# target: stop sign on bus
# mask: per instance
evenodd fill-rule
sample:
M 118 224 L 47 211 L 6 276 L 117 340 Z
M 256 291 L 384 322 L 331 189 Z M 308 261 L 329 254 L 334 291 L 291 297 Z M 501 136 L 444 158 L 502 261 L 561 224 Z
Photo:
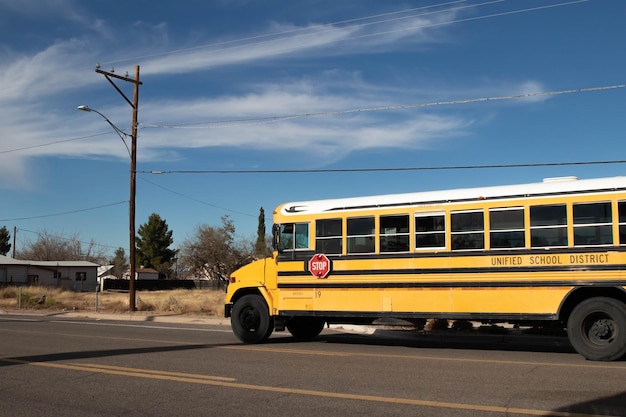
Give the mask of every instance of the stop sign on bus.
M 329 258 L 324 254 L 315 254 L 308 262 L 308 268 L 310 273 L 314 276 L 318 278 L 326 278 L 330 272 L 331 268 L 331 262 Z

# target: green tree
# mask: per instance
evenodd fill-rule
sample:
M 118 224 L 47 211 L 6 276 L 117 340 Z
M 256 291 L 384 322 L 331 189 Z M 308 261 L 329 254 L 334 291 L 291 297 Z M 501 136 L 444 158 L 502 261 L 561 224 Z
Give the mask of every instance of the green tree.
M 149 216 L 148 222 L 140 226 L 138 230 L 138 235 L 136 239 L 137 261 L 137 266 L 142 266 L 152 268 L 158 271 L 161 279 L 169 276 L 178 251 L 169 248 L 173 243 L 172 232 L 165 221 L 158 214 L 154 213 Z
M 265 215 L 263 207 L 261 206 L 258 220 L 257 239 L 255 245 L 255 255 L 261 258 L 269 256 L 271 252 L 267 244 L 265 229 Z
M 3 255 L 7 255 L 11 249 L 12 246 L 10 242 L 11 237 L 9 232 L 5 225 L 0 230 L 0 254 Z
M 123 275 L 127 268 L 128 262 L 125 253 L 124 249 L 120 247 L 116 250 L 114 258 L 111 259 L 110 262 L 113 266 L 111 273 L 114 276 L 121 279 Z

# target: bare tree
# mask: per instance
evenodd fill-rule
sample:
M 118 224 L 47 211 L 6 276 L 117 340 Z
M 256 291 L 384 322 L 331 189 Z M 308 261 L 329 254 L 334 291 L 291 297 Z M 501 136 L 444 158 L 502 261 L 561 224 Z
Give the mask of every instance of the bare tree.
M 253 242 L 246 240 L 236 240 L 234 223 L 226 216 L 222 216 L 222 227 L 214 227 L 206 225 L 199 225 L 194 236 L 184 241 L 180 248 L 179 264 L 184 271 L 193 276 L 200 277 L 207 277 L 213 280 L 228 280 L 230 273 L 254 259 L 255 246 Z
M 82 242 L 77 234 L 67 237 L 55 235 L 45 230 L 39 233 L 36 241 L 30 241 L 25 244 L 22 249 L 16 252 L 16 259 L 47 261 L 73 261 L 80 260 L 103 264 L 106 257 L 104 253 L 97 248 L 101 248 L 93 239 L 88 242 Z

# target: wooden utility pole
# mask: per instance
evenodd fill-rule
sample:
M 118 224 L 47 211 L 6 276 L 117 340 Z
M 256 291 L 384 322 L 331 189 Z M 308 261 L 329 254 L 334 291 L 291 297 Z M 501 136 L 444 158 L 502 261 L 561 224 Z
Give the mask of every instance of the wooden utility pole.
M 138 120 L 138 112 L 139 86 L 143 83 L 139 81 L 140 68 L 137 64 L 135 68 L 134 78 L 129 78 L 127 73 L 125 77 L 114 73 L 114 68 L 109 72 L 101 70 L 97 65 L 96 72 L 104 75 L 112 85 L 122 96 L 132 108 L 131 146 L 130 159 L 130 190 L 129 213 L 129 260 L 130 266 L 129 289 L 130 296 L 129 305 L 130 311 L 136 311 L 136 295 L 135 286 L 136 270 L 135 215 L 136 185 L 137 132 Z M 133 99 L 132 103 L 115 83 L 112 78 L 120 79 L 134 84 Z

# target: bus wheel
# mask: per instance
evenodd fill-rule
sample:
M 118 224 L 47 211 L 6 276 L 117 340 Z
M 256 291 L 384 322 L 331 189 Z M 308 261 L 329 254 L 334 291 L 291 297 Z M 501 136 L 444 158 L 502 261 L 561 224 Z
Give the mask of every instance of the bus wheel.
M 324 328 L 325 322 L 323 319 L 315 317 L 294 317 L 289 319 L 286 325 L 288 330 L 295 338 L 303 340 L 311 340 L 318 336 Z
M 575 307 L 568 320 L 567 327 L 568 337 L 575 350 L 589 360 L 604 361 L 618 360 L 626 354 L 626 305 L 619 300 L 603 297 L 596 297 L 585 300 Z
M 231 316 L 231 326 L 235 335 L 244 343 L 260 343 L 268 339 L 272 332 L 274 327 L 274 319 L 270 317 L 268 307 L 263 298 L 258 295 L 245 295 L 235 302 Z

